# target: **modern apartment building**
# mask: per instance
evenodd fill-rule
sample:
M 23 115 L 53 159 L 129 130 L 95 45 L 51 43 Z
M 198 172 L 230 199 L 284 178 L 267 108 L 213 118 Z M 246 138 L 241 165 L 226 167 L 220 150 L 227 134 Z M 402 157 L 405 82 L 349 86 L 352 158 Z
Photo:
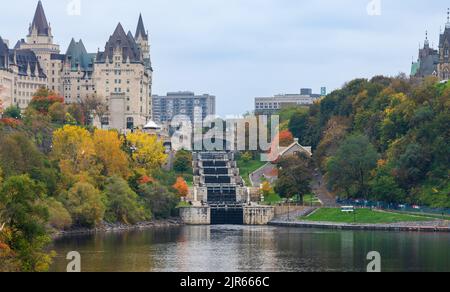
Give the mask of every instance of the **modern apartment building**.
M 216 114 L 216 97 L 208 94 L 199 95 L 195 95 L 195 93 L 186 91 L 187 92 L 170 92 L 165 96 L 153 95 L 152 99 L 153 109 L 153 118 L 156 123 L 163 124 L 170 123 L 175 116 L 187 116 L 191 121 L 198 120 L 202 120 L 209 116 Z

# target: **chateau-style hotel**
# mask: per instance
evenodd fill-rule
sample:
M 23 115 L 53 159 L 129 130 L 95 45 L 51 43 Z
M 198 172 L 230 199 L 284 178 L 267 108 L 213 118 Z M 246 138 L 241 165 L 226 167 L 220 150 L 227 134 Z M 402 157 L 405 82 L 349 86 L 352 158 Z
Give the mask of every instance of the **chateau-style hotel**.
M 130 129 L 144 125 L 152 118 L 152 102 L 151 95 L 153 70 L 151 64 L 149 38 L 141 15 L 138 21 L 136 32 L 126 33 L 120 22 L 107 42 L 103 50 L 96 53 L 88 53 L 82 41 L 72 40 L 65 54 L 61 54 L 59 45 L 54 42 L 52 30 L 44 12 L 43 3 L 39 0 L 33 20 L 30 26 L 26 39 L 19 40 L 12 48 L 9 43 L 0 37 L 0 99 L 5 107 L 16 105 L 23 109 L 27 107 L 36 91 L 41 87 L 45 87 L 64 97 L 66 103 L 74 103 L 81 102 L 83 98 L 95 95 L 103 99 L 107 106 L 109 114 L 98 122 L 103 128 Z

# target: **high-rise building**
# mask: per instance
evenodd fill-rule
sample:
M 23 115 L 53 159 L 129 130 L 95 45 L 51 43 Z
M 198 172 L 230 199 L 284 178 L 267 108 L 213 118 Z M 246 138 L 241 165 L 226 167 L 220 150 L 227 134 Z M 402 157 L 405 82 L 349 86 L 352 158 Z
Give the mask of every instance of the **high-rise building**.
M 139 16 L 136 33 L 126 32 L 120 23 L 106 43 L 104 51 L 100 51 L 96 53 L 88 53 L 82 40 L 76 41 L 72 39 L 65 54 L 60 54 L 60 46 L 54 42 L 51 26 L 48 21 L 41 1 L 39 1 L 26 39 L 19 40 L 14 48 L 10 49 L 7 43 L 0 38 L 0 98 L 5 106 L 17 105 L 23 109 L 27 107 L 35 92 L 41 87 L 45 87 L 64 97 L 66 103 L 79 103 L 88 97 L 95 96 L 104 102 L 108 111 L 102 119 L 95 122 L 97 126 L 122 130 L 144 126 L 152 115 L 151 95 L 153 70 L 151 65 L 149 36 L 145 28 L 142 15 Z
M 165 124 L 170 123 L 175 116 L 186 116 L 193 122 L 194 120 L 199 121 L 203 120 L 208 116 L 212 116 L 216 114 L 216 97 L 208 94 L 196 95 L 192 92 L 170 92 L 165 96 L 153 95 L 153 117 L 154 121 L 160 124 Z

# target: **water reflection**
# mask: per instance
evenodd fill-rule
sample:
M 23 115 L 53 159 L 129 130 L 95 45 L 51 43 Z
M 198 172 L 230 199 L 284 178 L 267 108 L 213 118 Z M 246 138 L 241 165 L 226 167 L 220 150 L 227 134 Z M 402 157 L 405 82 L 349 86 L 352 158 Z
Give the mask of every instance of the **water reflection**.
M 369 251 L 377 251 L 382 254 L 382 271 L 450 271 L 449 234 L 368 232 L 363 232 L 242 226 L 193 226 L 189 227 L 177 227 L 129 232 L 67 237 L 56 241 L 53 248 L 59 253 L 52 268 L 53 271 L 64 271 L 67 263 L 65 256 L 67 252 L 75 250 L 82 254 L 82 271 L 183 271 L 192 272 L 213 271 L 217 272 L 250 271 L 364 271 L 367 264 L 366 256 Z

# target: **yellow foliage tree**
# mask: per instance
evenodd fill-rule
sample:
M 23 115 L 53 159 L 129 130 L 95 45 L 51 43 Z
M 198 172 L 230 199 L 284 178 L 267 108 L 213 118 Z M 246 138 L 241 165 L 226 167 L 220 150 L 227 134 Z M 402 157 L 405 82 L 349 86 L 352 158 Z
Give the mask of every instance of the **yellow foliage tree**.
M 62 128 L 55 131 L 53 137 L 53 156 L 59 163 L 61 172 L 66 180 L 67 178 L 69 185 L 79 181 L 95 180 L 99 173 L 99 168 L 95 162 L 95 149 L 92 137 L 89 132 L 81 127 L 67 125 Z
M 165 162 L 168 156 L 164 153 L 165 149 L 163 143 L 157 139 L 156 135 L 150 135 L 145 133 L 139 131 L 127 135 L 127 140 L 132 152 L 132 158 L 137 167 L 141 168 L 149 172 L 155 169 L 160 168 Z
M 122 149 L 123 142 L 123 138 L 119 136 L 117 132 L 113 131 L 101 130 L 95 130 L 93 137 L 93 141 L 95 149 L 96 156 L 99 161 L 102 165 L 102 174 L 110 177 L 115 176 L 119 176 L 126 179 L 130 176 L 129 163 L 127 155 Z
M 262 194 L 266 197 L 273 191 L 273 189 L 270 183 L 266 181 L 265 180 L 262 184 L 261 189 Z

